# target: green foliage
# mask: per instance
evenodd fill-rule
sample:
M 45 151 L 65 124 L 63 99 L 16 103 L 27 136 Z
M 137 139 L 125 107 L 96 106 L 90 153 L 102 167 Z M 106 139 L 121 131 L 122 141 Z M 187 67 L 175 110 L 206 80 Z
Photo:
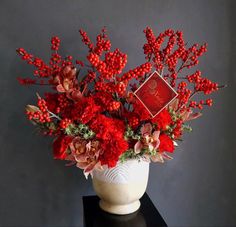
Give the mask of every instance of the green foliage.
M 130 149 L 128 150 L 121 155 L 119 159 L 122 163 L 130 159 L 139 159 L 141 158 L 140 154 L 135 154 L 134 149 Z
M 134 151 L 134 149 L 130 149 L 125 152 L 120 156 L 119 160 L 122 162 L 124 162 L 130 159 L 140 159 L 142 158 L 144 154 L 146 154 L 150 156 L 151 156 L 155 155 L 157 151 L 155 149 L 151 150 L 148 148 L 143 148 L 140 153 L 136 154 Z
M 192 130 L 192 129 L 189 125 L 185 124 L 183 124 L 182 127 L 182 129 L 188 132 L 191 132 Z
M 87 140 L 88 139 L 92 139 L 95 135 L 95 133 L 91 130 L 90 130 L 88 126 L 84 124 L 80 124 L 77 126 L 73 124 L 71 124 L 65 129 L 65 133 L 68 135 L 75 136 L 81 136 L 85 139 Z
M 135 134 L 135 133 L 130 126 L 128 126 L 126 131 L 125 132 L 124 138 L 127 140 L 133 139 L 134 140 L 140 140 L 141 139 L 141 135 L 137 134 Z

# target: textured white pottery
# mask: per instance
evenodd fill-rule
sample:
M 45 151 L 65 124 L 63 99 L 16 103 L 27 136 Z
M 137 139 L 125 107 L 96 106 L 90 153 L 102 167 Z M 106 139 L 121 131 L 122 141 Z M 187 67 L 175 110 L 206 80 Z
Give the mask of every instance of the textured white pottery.
M 101 199 L 99 203 L 100 207 L 105 211 L 114 214 L 123 215 L 132 213 L 139 209 L 140 205 L 140 199 L 146 190 L 148 180 L 149 170 L 149 162 L 145 161 L 135 160 L 129 160 L 121 164 L 120 161 L 116 167 L 108 169 L 107 167 L 104 167 L 104 170 L 93 170 L 93 186 L 95 191 L 100 198 Z

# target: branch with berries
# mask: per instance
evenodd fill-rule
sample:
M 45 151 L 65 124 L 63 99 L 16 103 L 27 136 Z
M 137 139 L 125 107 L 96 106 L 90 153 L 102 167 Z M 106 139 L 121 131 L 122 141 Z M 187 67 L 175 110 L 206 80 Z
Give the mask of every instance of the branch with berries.
M 17 49 L 18 56 L 29 65 L 33 66 L 33 76 L 29 78 L 18 77 L 19 84 L 29 86 L 36 85 L 45 87 L 49 90 L 41 96 L 37 95 L 37 105 L 27 105 L 26 112 L 28 119 L 32 122 L 45 134 L 54 137 L 53 148 L 53 158 L 67 160 L 83 169 L 86 175 L 94 169 L 106 165 L 113 168 L 120 161 L 136 158 L 161 162 L 172 159 L 168 153 L 173 153 L 178 142 L 182 140 L 183 132 L 192 130 L 188 122 L 201 116 L 203 107 L 212 106 L 213 101 L 210 97 L 197 101 L 196 97 L 199 94 L 208 96 L 223 87 L 203 76 L 198 68 L 193 74 L 187 71 L 198 65 L 200 58 L 207 50 L 207 44 L 201 45 L 197 44 L 189 45 L 184 41 L 183 32 L 168 29 L 156 36 L 151 28 L 147 27 L 144 31 L 146 39 L 143 48 L 145 58 L 143 63 L 130 70 L 124 71 L 129 57 L 118 48 L 112 49 L 112 44 L 104 27 L 93 42 L 85 31 L 79 30 L 83 43 L 88 49 L 85 60 L 75 59 L 71 56 L 62 57 L 60 53 L 60 40 L 57 36 L 51 38 L 51 54 L 49 63 L 21 48 Z M 149 112 L 133 93 L 152 75 L 153 71 L 157 71 L 178 94 L 177 98 L 154 117 Z

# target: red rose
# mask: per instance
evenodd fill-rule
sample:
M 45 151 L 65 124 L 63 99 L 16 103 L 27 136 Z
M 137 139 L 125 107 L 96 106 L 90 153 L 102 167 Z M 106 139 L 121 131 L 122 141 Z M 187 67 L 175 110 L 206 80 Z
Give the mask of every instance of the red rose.
M 164 151 L 171 152 L 171 154 L 174 150 L 174 146 L 173 142 L 170 137 L 165 134 L 161 134 L 159 137 L 160 143 L 159 148 L 160 152 L 162 152 Z
M 53 154 L 55 159 L 59 159 L 63 160 L 65 159 L 67 155 L 66 153 L 67 149 L 73 138 L 74 137 L 69 136 L 61 135 L 63 136 L 59 136 L 53 143 Z

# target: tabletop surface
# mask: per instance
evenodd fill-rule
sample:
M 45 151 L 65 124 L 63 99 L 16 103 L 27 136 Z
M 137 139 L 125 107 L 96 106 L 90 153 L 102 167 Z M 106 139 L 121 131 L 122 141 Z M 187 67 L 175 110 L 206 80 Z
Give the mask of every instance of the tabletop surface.
M 127 215 L 113 215 L 101 210 L 99 207 L 99 198 L 96 196 L 83 196 L 84 218 L 84 227 L 105 227 L 103 226 L 111 227 L 109 226 L 116 227 L 150 227 L 167 226 L 164 220 L 158 211 L 155 207 L 146 192 L 140 200 L 141 204 L 140 209 L 134 213 Z

